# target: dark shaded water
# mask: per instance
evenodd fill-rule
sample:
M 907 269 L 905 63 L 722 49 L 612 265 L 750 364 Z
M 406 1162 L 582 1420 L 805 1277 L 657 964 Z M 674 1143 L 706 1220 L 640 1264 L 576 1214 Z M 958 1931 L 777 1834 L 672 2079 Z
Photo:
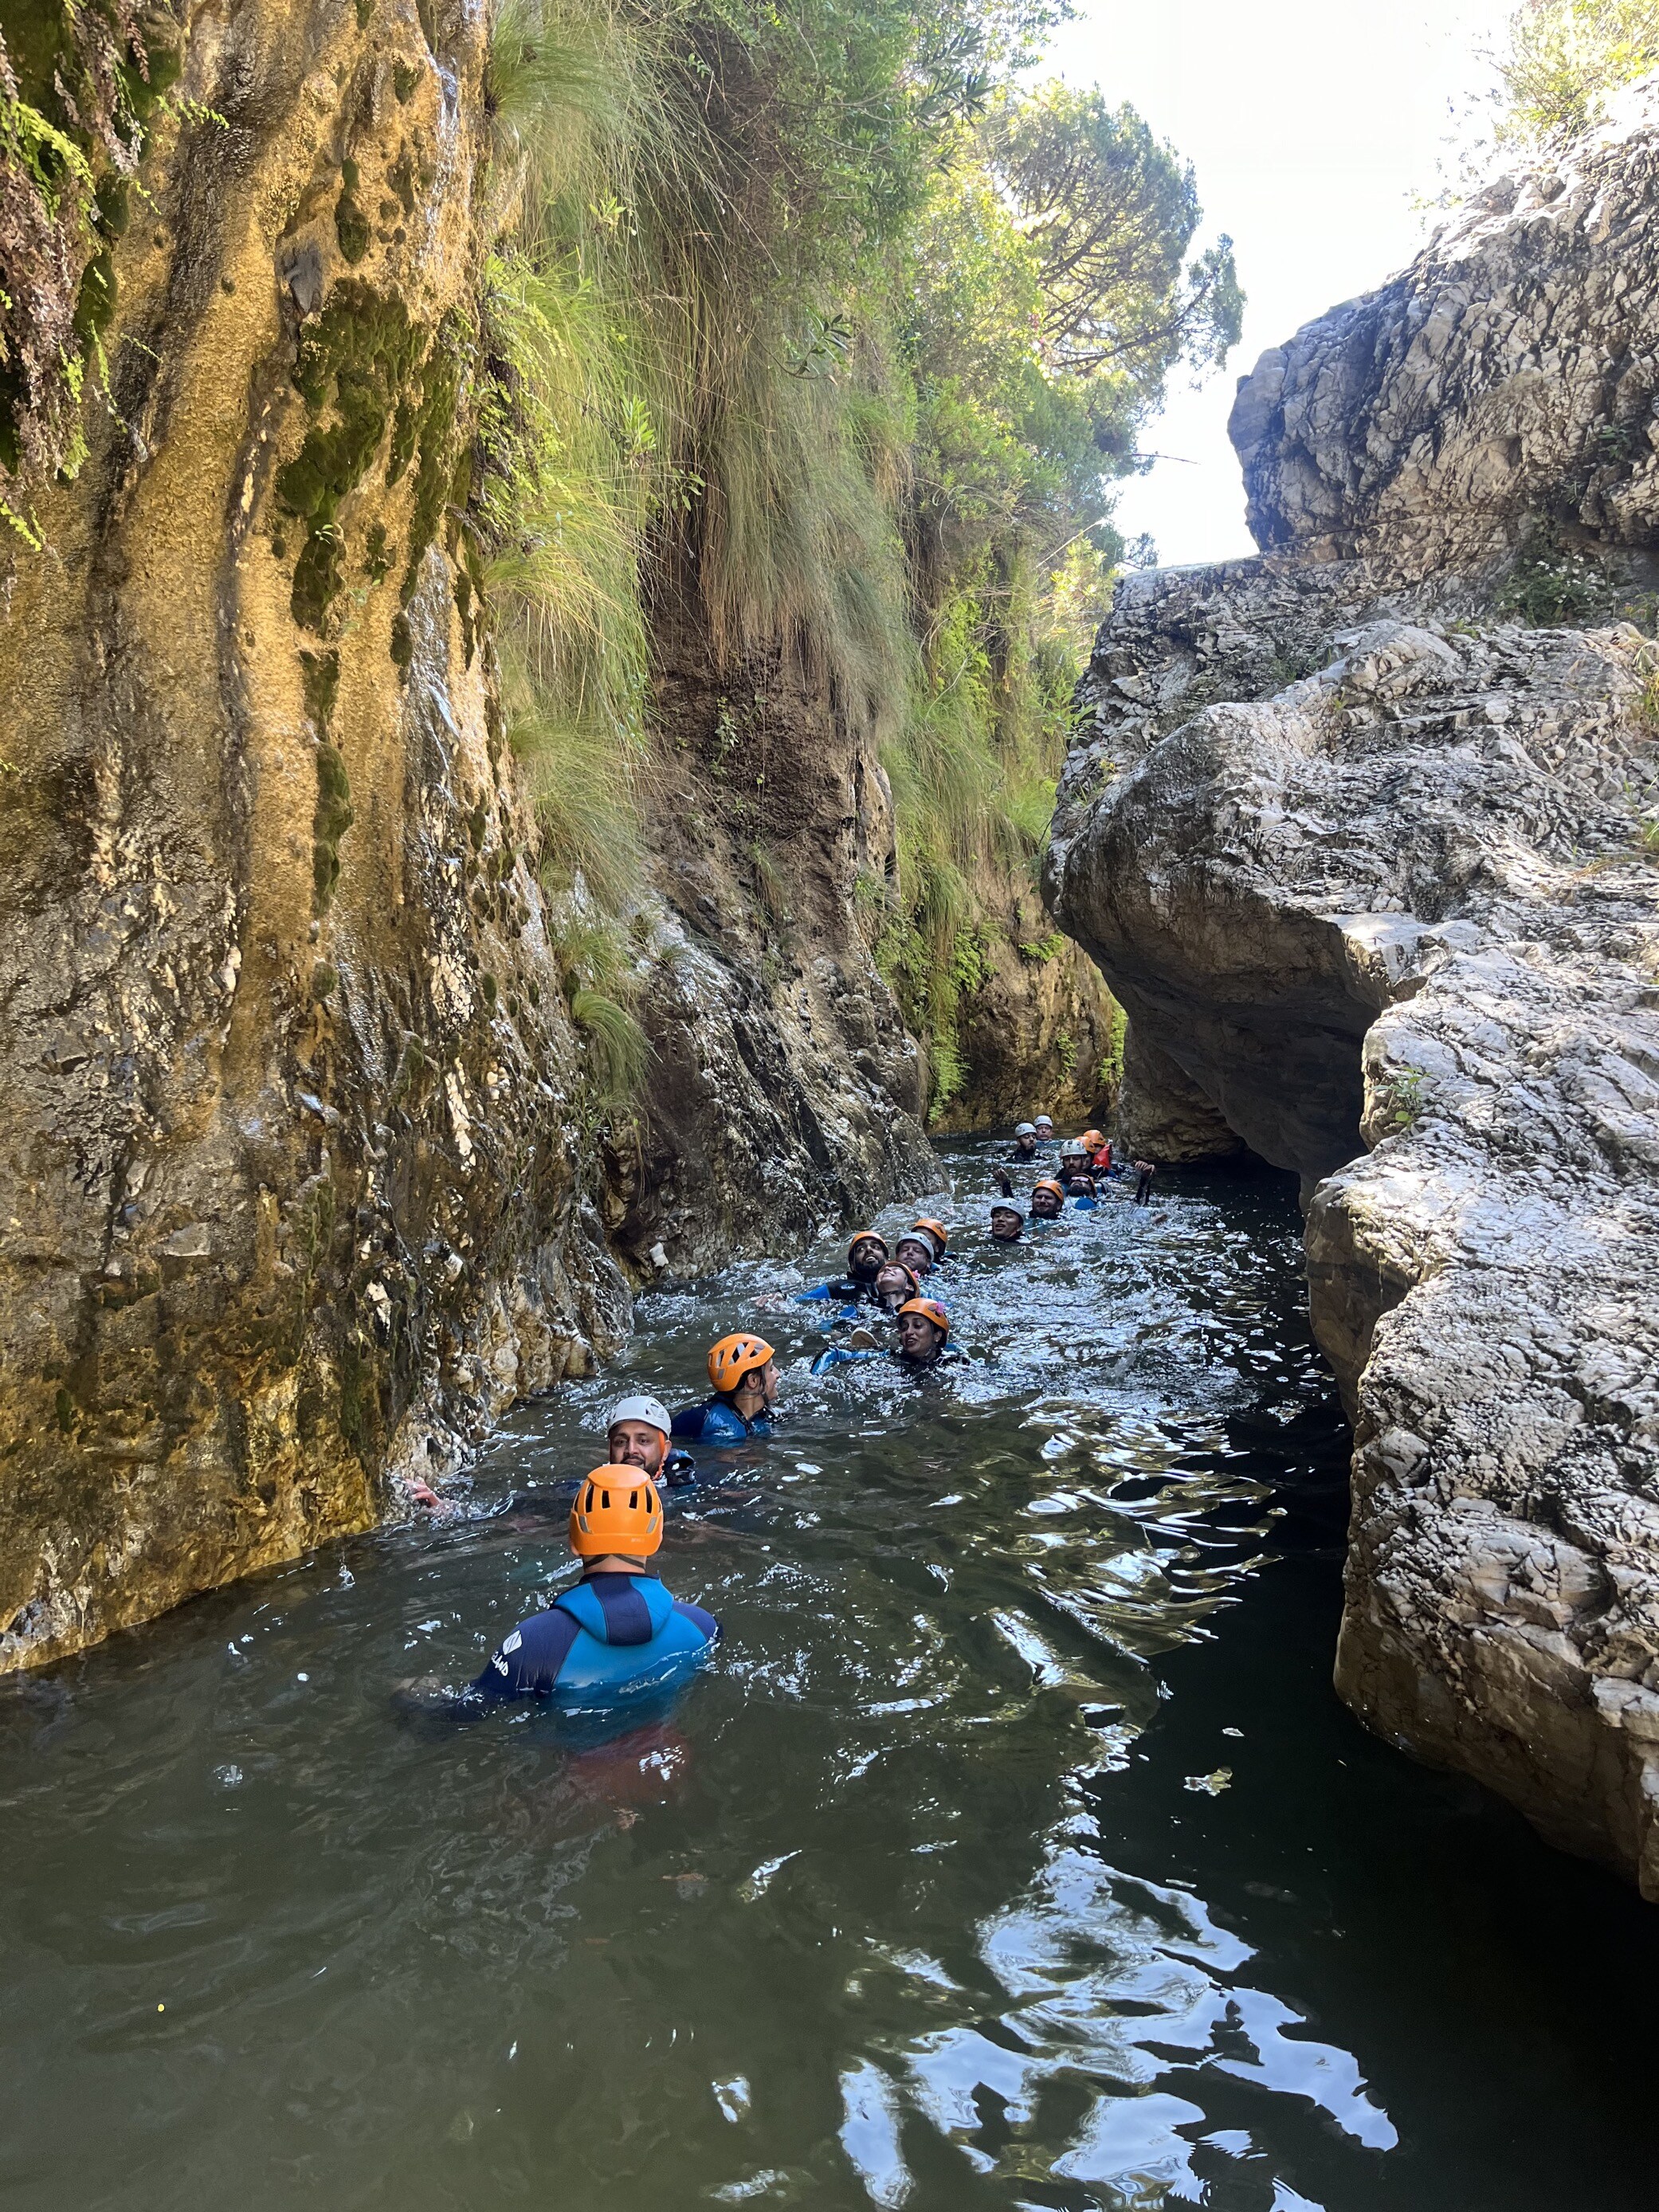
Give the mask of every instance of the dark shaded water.
M 1553 1855 L 1473 1786 L 1420 1771 L 1360 1732 L 1328 1688 L 1340 1588 L 1346 1437 L 1302 1316 L 1297 1214 L 1277 1185 L 1171 1191 L 1158 1219 L 1115 1201 L 1017 1253 L 968 1246 L 945 1279 L 963 1340 L 986 1360 L 947 1387 L 789 1373 L 787 1426 L 743 1462 L 753 1497 L 671 1520 L 665 1578 L 724 1617 L 723 1651 L 671 1715 L 605 1744 L 527 1711 L 456 1734 L 397 1721 L 388 1692 L 404 1675 L 470 1676 L 495 1638 L 568 1572 L 560 1529 L 490 1522 L 362 1540 L 204 1601 L 0 1697 L 6 2113 L 0 2197 L 52 2208 L 484 2208 L 531 2199 L 592 2212 L 739 2203 L 939 2208 L 1218 2206 L 1226 2212 L 1543 2212 L 1659 2204 L 1650 2125 L 1659 1943 L 1653 1915 L 1606 1877 Z M 708 1340 L 800 1276 L 781 1267 L 645 1303 L 630 1365 L 640 1383 L 690 1395 Z M 480 1469 L 471 1504 L 594 1462 L 615 1377 L 526 1412 Z M 979 1221 L 988 1188 L 980 1146 L 953 1150 L 954 1219 Z M 817 1348 L 810 1309 L 784 1308 L 761 1323 L 793 1356 Z

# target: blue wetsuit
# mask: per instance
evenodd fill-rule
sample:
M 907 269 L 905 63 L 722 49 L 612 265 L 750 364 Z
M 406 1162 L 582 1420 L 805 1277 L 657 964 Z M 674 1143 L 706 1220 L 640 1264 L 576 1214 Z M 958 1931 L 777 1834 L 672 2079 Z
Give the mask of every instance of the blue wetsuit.
M 928 1361 L 910 1361 L 899 1352 L 878 1350 L 857 1350 L 834 1346 L 817 1357 L 810 1371 L 814 1376 L 843 1365 L 873 1360 L 887 1360 L 914 1373 L 928 1372 L 936 1367 L 962 1363 L 966 1356 L 956 1347 L 946 1346 Z
M 718 1621 L 702 1607 L 673 1598 L 656 1577 L 611 1571 L 586 1576 L 544 1611 L 519 1624 L 507 1637 L 471 1686 L 474 1693 L 490 1699 L 526 1696 L 549 1697 L 589 1691 L 629 1692 L 665 1686 L 692 1673 L 721 1635 Z
M 680 1409 L 672 1415 L 672 1431 L 674 1437 L 684 1437 L 718 1446 L 739 1443 L 752 1436 L 768 1436 L 773 1431 L 770 1418 L 765 1412 L 747 1421 L 726 1398 L 717 1396 L 705 1402 Z

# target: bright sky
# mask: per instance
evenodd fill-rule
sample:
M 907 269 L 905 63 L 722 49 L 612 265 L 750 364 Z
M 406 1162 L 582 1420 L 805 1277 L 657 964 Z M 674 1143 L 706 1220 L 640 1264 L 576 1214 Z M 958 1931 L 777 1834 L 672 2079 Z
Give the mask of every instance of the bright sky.
M 1248 301 L 1242 343 L 1224 369 L 1196 394 L 1178 379 L 1164 416 L 1145 435 L 1146 449 L 1176 457 L 1121 488 L 1116 519 L 1127 535 L 1151 532 L 1164 564 L 1213 560 L 1251 550 L 1237 462 L 1224 429 L 1239 374 L 1327 307 L 1374 287 L 1411 258 L 1425 234 L 1412 194 L 1431 194 L 1451 121 L 1449 104 L 1482 82 L 1479 49 L 1495 45 L 1516 0 L 1078 0 L 1078 18 L 1060 30 L 1049 64 L 1073 82 L 1097 82 L 1114 101 L 1127 100 L 1194 164 L 1208 227 L 1231 234 Z

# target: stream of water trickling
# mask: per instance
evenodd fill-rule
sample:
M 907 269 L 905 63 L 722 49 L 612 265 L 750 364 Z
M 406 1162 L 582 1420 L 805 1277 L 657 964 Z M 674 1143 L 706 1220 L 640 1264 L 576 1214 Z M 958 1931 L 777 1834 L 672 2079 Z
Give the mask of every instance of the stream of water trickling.
M 638 1386 L 690 1397 L 713 1336 L 753 1322 L 789 1359 L 783 1430 L 738 1456 L 732 1484 L 670 1517 L 665 1578 L 724 1619 L 720 1656 L 672 1711 L 606 1741 L 541 1711 L 509 1711 L 464 1731 L 398 1718 L 390 1692 L 404 1676 L 470 1677 L 502 1631 L 568 1574 L 559 1514 L 490 1517 L 507 1495 L 593 1464 L 616 1374 L 523 1410 L 479 1466 L 462 1520 L 356 1540 L 217 1595 L 0 1695 L 5 2110 L 0 2200 L 84 2212 L 186 2207 L 483 2209 L 535 2199 L 574 2212 L 656 2212 L 752 2202 L 816 2209 L 1218 2206 L 1225 2212 L 1622 2212 L 1659 2203 L 1650 2125 L 1659 1944 L 1652 1915 L 1605 1875 L 1554 1856 L 1472 1784 L 1419 1771 L 1356 1727 L 1328 1687 L 1340 1589 L 1346 1435 L 1304 1316 L 1296 1207 L 1279 1183 L 1173 1183 L 1150 1214 L 1116 1196 L 1021 1249 L 985 1243 L 988 1145 L 946 1149 L 963 1251 L 942 1279 L 973 1366 L 922 1387 L 866 1367 L 812 1381 L 813 1311 L 774 1299 L 822 1270 L 773 1266 L 642 1301 L 628 1366 Z

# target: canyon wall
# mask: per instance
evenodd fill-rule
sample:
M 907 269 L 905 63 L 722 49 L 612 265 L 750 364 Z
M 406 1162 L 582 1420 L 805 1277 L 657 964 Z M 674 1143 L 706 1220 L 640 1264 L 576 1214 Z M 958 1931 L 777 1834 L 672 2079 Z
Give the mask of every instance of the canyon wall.
M 719 759 L 715 682 L 690 642 L 665 642 L 647 812 L 653 852 L 630 927 L 653 1058 L 639 1127 L 606 1121 L 587 1077 L 538 875 L 538 830 L 501 727 L 480 566 L 465 518 L 487 154 L 482 14 L 456 0 L 246 0 L 146 19 L 173 84 L 99 269 L 102 373 L 78 475 L 35 493 L 38 548 L 12 533 L 0 659 L 0 1668 L 38 1663 L 395 1508 L 410 1478 L 441 1477 L 514 1397 L 590 1370 L 627 1332 L 632 1283 L 798 1239 L 929 1179 L 918 1057 L 865 945 L 853 883 L 891 866 L 891 821 L 870 736 L 807 693 L 787 700 L 768 766 L 767 871 Z
M 1391 284 L 1311 324 L 1242 382 L 1232 419 L 1261 557 L 1127 580 L 1082 688 L 1080 733 L 1061 785 L 1047 888 L 1058 921 L 1095 955 L 1131 1017 L 1125 1111 L 1189 1158 L 1241 1144 L 1303 1178 L 1312 1319 L 1354 1420 L 1353 1514 L 1337 1686 L 1370 1725 L 1419 1757 L 1472 1773 L 1518 1805 L 1555 1842 L 1618 1866 L 1659 1899 L 1659 666 L 1650 586 L 1659 537 L 1659 132 L 1647 89 L 1574 154 L 1496 184 Z

